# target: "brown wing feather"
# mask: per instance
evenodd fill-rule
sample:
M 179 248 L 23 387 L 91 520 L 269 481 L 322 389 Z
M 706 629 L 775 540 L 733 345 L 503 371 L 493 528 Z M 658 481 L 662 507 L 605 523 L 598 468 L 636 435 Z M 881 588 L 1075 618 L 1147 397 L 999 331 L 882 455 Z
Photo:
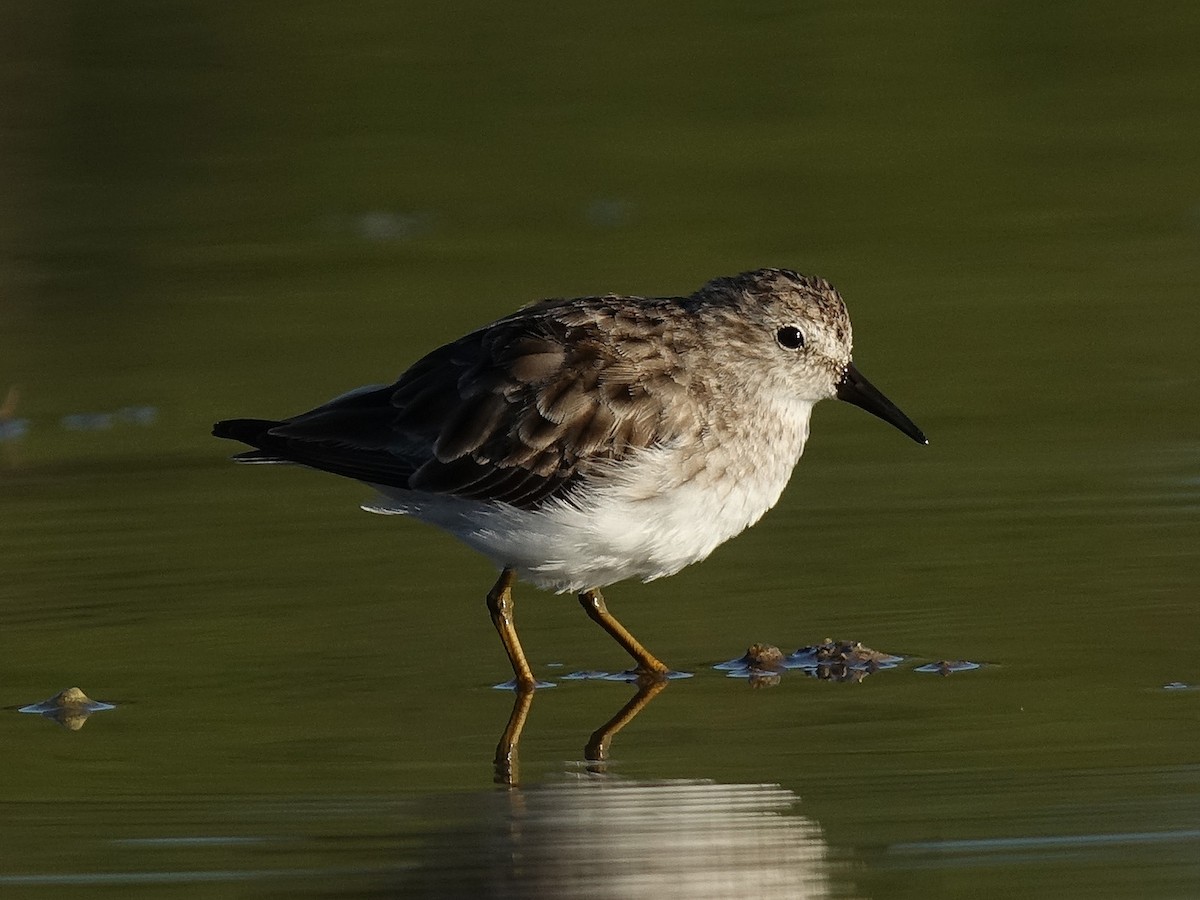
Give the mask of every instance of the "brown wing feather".
M 676 301 L 593 298 L 540 303 L 431 352 L 412 366 L 392 386 L 363 389 L 282 422 L 247 420 L 229 434 L 260 449 L 262 458 L 289 460 L 375 484 L 508 503 L 527 509 L 568 493 L 578 478 L 637 449 L 671 441 L 695 420 L 699 405 L 680 381 L 681 367 L 661 320 L 632 308 Z
M 460 340 L 439 366 L 414 368 L 396 385 L 397 432 L 433 426 L 431 458 L 418 467 L 409 485 L 413 488 L 529 506 L 565 493 L 577 477 L 596 468 L 597 464 L 676 438 L 694 411 L 679 380 L 678 359 L 660 344 L 661 336 L 645 333 L 646 320 L 618 315 L 608 298 L 534 307 Z M 409 407 L 409 398 L 437 397 L 445 405 L 431 422 L 427 403 Z M 414 379 L 435 381 L 440 388 L 424 387 L 414 394 L 409 382 Z M 412 419 L 418 410 L 422 421 Z

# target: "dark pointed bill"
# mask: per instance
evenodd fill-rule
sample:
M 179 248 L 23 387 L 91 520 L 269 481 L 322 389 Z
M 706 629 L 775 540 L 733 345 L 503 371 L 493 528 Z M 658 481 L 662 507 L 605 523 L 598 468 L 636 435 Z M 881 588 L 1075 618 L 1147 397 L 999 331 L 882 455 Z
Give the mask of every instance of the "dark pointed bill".
M 921 429 L 866 379 L 851 362 L 836 387 L 836 395 L 838 399 L 848 402 L 861 408 L 894 426 L 920 444 L 929 444 Z

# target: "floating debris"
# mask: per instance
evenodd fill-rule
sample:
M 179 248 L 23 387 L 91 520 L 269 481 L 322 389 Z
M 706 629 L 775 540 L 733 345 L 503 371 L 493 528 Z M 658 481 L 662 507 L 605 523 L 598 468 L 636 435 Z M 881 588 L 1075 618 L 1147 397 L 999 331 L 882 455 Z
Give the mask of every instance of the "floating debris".
M 757 643 L 750 646 L 743 658 L 748 666 L 754 669 L 762 671 L 779 672 L 785 668 L 783 652 L 776 646 L 764 643 Z
M 917 667 L 912 671 L 923 673 L 934 673 L 947 676 L 955 672 L 967 671 L 981 668 L 981 664 L 965 660 L 942 660 Z
M 720 670 L 733 671 L 737 672 L 753 669 L 778 672 L 787 668 L 784 654 L 777 646 L 761 642 L 751 645 L 742 657 L 717 664 L 713 668 Z
M 859 641 L 837 641 L 827 638 L 819 644 L 800 648 L 785 659 L 786 668 L 811 669 L 825 667 L 839 667 L 870 672 L 885 668 L 892 668 L 903 661 L 903 657 L 881 652 L 865 646 Z
M 777 646 L 760 641 L 750 646 L 742 657 L 717 664 L 713 668 L 729 672 L 727 677 L 740 678 L 749 678 L 754 686 L 773 686 L 779 683 L 779 675 L 786 671 L 785 656 Z
M 728 677 L 750 679 L 755 686 L 772 686 L 778 683 L 780 675 L 788 670 L 800 670 L 806 675 L 824 680 L 858 682 L 872 672 L 897 666 L 904 658 L 871 649 L 856 641 L 835 641 L 828 638 L 820 644 L 803 647 L 791 654 L 785 655 L 774 645 L 763 643 L 753 644 L 742 657 L 718 664 L 714 668 L 728 672 Z
M 114 709 L 116 704 L 92 700 L 79 687 L 70 687 L 41 702 L 25 706 L 18 709 L 20 713 L 35 714 L 50 718 L 72 731 L 79 731 L 86 722 L 89 716 L 97 712 Z

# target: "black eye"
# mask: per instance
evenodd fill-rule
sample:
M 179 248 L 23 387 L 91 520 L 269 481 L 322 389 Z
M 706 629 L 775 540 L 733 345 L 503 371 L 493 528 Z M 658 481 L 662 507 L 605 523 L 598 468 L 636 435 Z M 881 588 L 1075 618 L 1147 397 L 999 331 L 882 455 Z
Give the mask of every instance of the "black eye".
M 778 342 L 784 349 L 795 350 L 802 348 L 805 343 L 804 335 L 799 328 L 793 325 L 787 325 L 778 329 L 776 336 Z

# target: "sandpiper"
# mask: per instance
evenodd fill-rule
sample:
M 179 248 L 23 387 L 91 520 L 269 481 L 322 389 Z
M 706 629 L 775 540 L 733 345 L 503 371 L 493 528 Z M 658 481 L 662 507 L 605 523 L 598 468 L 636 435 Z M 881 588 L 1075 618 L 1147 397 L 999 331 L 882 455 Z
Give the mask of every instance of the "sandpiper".
M 413 364 L 395 383 L 358 388 L 306 413 L 280 420 L 234 419 L 216 423 L 213 434 L 255 447 L 233 458 L 245 463 L 296 463 L 362 481 L 378 492 L 367 511 L 411 516 L 444 529 L 493 560 L 501 572 L 486 601 L 512 666 L 516 688 L 527 691 L 537 684 L 516 635 L 511 588 L 516 577 L 553 592 L 576 592 L 585 611 L 633 657 L 640 677 L 664 678 L 669 670 L 609 613 L 599 589 L 627 578 L 657 579 L 707 557 L 717 546 L 751 526 L 776 503 L 803 451 L 813 404 L 834 396 L 869 411 L 924 445 L 923 432 L 855 369 L 851 357 L 851 325 L 841 296 L 826 280 L 783 269 L 767 268 L 710 281 L 689 297 L 651 298 L 612 295 L 538 301 L 439 348 Z

